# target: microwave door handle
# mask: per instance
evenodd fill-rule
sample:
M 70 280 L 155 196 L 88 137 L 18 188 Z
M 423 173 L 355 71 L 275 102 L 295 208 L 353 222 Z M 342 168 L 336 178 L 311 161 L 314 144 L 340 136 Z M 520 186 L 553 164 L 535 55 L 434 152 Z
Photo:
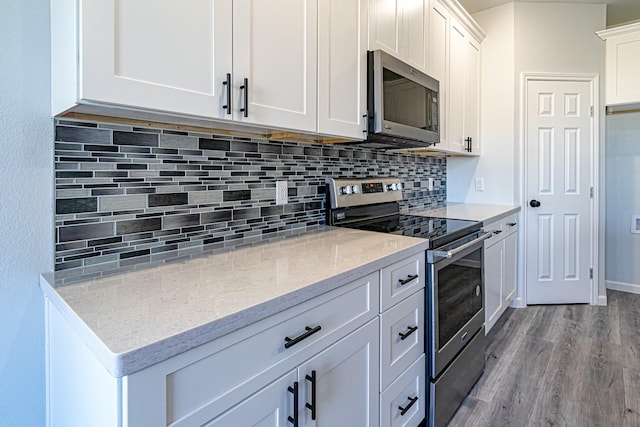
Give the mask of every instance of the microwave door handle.
M 432 115 L 432 109 L 433 111 L 432 102 L 432 95 L 431 91 L 427 90 L 427 98 L 426 96 L 427 107 L 426 116 L 427 114 L 426 121 L 426 129 L 429 130 L 433 130 Z
M 465 244 L 460 246 L 453 250 L 449 251 L 434 251 L 434 256 L 442 257 L 447 258 L 451 258 L 470 247 L 474 245 L 491 237 L 494 233 L 485 233 L 485 234 Z

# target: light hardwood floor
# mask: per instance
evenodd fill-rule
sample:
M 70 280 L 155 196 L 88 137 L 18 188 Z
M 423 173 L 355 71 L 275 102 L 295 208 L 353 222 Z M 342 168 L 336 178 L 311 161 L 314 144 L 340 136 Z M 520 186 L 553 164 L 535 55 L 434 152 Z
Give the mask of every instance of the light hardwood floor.
M 640 427 L 640 295 L 608 291 L 608 305 L 600 307 L 584 305 L 536 306 L 518 309 L 509 309 L 488 336 L 486 370 L 450 422 L 448 427 L 507 426 Z

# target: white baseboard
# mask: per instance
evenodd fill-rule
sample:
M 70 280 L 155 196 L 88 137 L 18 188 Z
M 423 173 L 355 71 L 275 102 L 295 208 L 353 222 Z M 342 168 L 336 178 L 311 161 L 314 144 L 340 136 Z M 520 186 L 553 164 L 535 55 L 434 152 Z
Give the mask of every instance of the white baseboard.
M 526 305 L 521 297 L 515 297 L 517 298 L 513 299 L 509 306 L 513 308 L 521 308 L 526 307 Z
M 596 302 L 596 305 L 601 306 L 606 306 L 607 304 L 607 299 L 606 295 L 599 295 Z
M 608 289 L 625 292 L 636 294 L 640 294 L 640 284 L 636 284 L 620 282 L 610 281 L 605 281 L 606 287 Z

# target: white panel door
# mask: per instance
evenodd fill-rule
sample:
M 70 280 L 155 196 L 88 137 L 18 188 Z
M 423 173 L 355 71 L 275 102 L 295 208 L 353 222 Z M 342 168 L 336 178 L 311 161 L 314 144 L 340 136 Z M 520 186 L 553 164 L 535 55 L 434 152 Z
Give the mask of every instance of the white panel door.
M 236 0 L 233 4 L 233 31 L 234 107 L 234 119 L 243 122 L 307 131 L 316 131 L 317 91 L 317 0 Z
M 325 350 L 299 367 L 299 380 L 301 385 L 300 418 L 301 426 L 332 427 L 340 426 L 359 427 L 377 427 L 379 423 L 379 320 L 376 318 L 367 324 Z M 315 399 L 315 420 L 312 419 L 312 411 L 306 407 L 307 402 L 311 405 Z M 315 396 L 313 392 L 313 377 L 315 373 Z
M 179 0 L 81 0 L 80 32 L 81 36 L 80 71 L 81 80 L 78 89 L 78 98 L 88 103 L 97 102 L 214 118 L 232 118 L 226 112 L 226 88 L 223 84 L 232 67 L 232 0 L 192 0 L 186 4 Z
M 527 83 L 526 141 L 527 171 L 527 208 L 526 304 L 589 303 L 591 294 L 592 200 L 590 195 L 592 154 L 592 136 L 590 110 L 591 104 L 590 82 L 566 81 L 533 81 Z
M 318 133 L 362 139 L 365 135 L 367 48 L 367 15 L 366 0 L 323 0 L 318 3 L 319 22 L 318 26 L 319 48 L 318 66 L 319 70 L 318 87 Z

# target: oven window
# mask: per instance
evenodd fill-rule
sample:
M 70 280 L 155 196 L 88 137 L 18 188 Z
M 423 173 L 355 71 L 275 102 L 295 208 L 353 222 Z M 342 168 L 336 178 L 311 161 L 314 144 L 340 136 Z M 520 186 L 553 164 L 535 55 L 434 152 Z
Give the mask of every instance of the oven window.
M 384 120 L 426 130 L 437 132 L 437 96 L 434 92 L 415 82 L 385 68 L 383 69 L 384 111 Z
M 482 283 L 482 248 L 477 250 L 437 271 L 438 297 L 438 328 L 439 348 L 443 347 L 483 306 Z

